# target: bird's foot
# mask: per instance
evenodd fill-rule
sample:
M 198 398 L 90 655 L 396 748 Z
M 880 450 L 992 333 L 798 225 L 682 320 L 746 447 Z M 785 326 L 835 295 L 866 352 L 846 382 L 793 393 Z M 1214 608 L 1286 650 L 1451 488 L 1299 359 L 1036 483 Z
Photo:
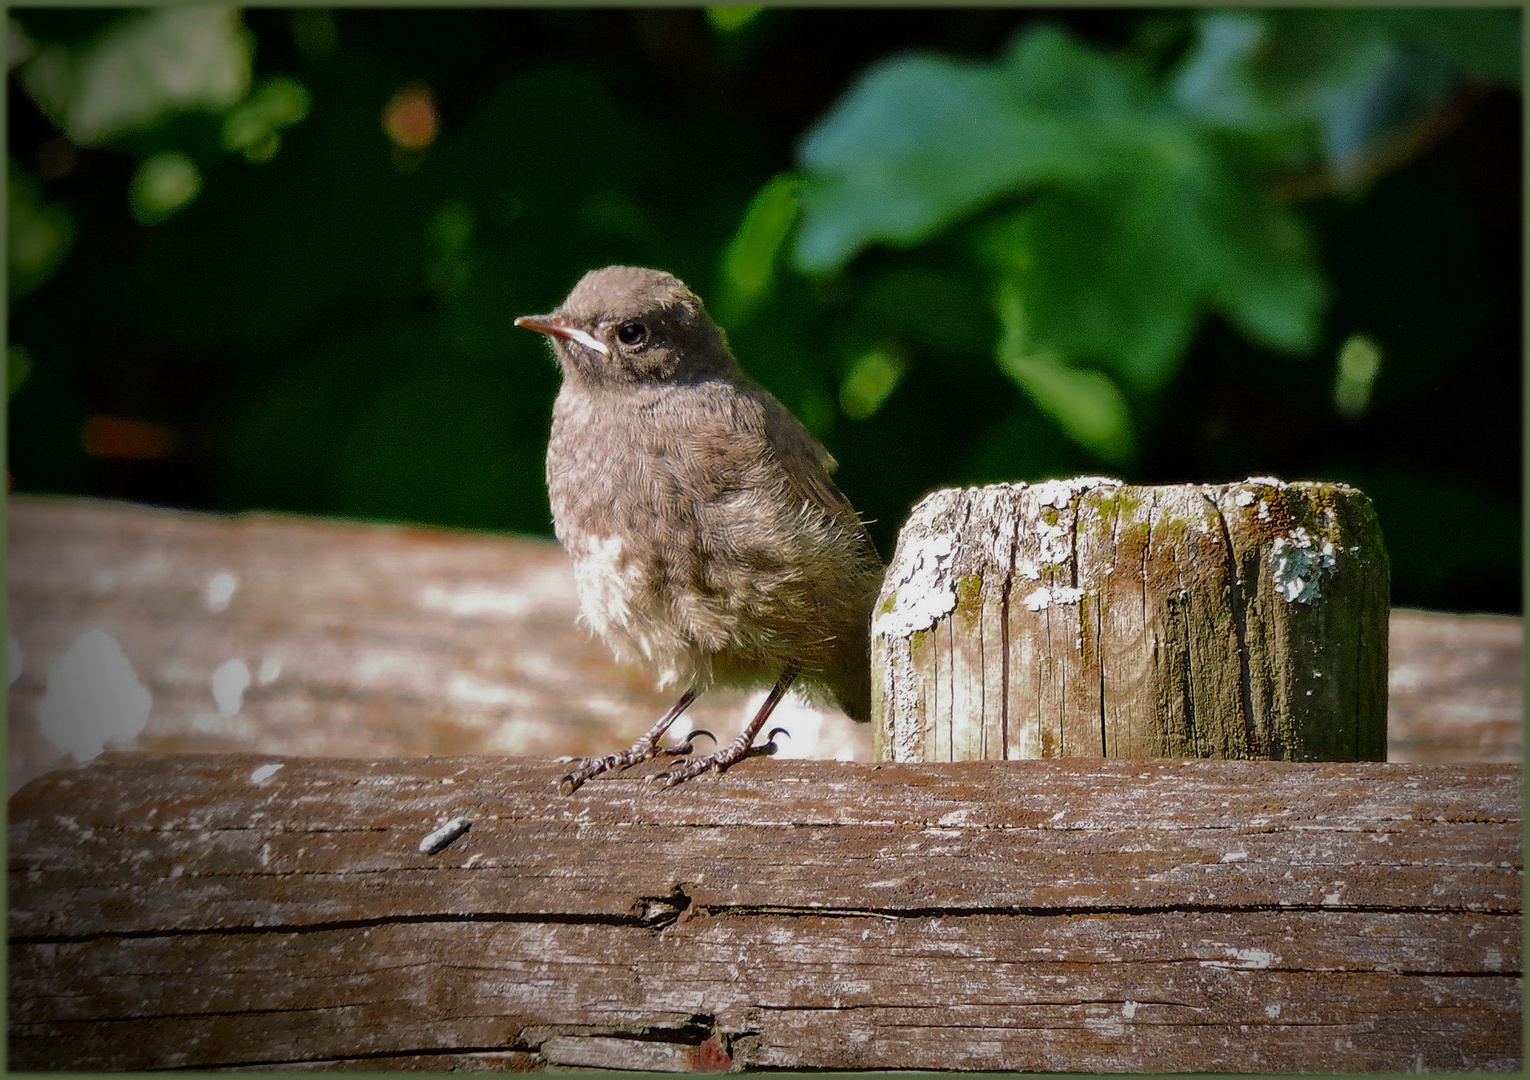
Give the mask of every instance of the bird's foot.
M 707 756 L 689 761 L 682 766 L 655 775 L 652 780 L 667 787 L 672 786 L 709 771 L 720 774 L 732 765 L 750 756 L 774 755 L 778 749 L 775 739 L 776 734 L 790 735 L 784 728 L 776 728 L 770 732 L 765 743 L 757 747 L 752 746 L 752 736 L 748 733 L 742 735 L 727 746 Z
M 704 735 L 716 742 L 716 737 L 704 729 L 696 729 L 689 733 L 682 742 L 673 746 L 660 746 L 646 735 L 624 751 L 599 758 L 581 759 L 581 766 L 559 780 L 559 790 L 562 795 L 569 796 L 588 780 L 607 771 L 623 769 L 658 756 L 689 755 L 693 749 L 692 742 L 699 735 Z

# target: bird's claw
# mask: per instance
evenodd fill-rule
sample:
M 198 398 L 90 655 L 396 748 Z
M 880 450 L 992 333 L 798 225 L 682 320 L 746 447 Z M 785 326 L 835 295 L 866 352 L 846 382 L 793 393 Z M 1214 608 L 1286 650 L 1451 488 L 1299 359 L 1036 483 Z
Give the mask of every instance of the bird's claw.
M 724 748 L 716 751 L 702 758 L 692 760 L 679 767 L 658 775 L 655 779 L 663 783 L 665 787 L 671 787 L 707 772 L 719 775 L 738 762 L 749 756 L 750 748 L 736 741 Z
M 713 741 L 715 746 L 718 741 L 715 735 L 706 729 L 694 729 L 686 735 L 680 743 L 670 747 L 660 747 L 655 749 L 654 755 L 675 756 L 688 755 L 694 751 L 693 742 L 696 737 L 704 735 Z
M 711 732 L 704 729 L 694 729 L 680 743 L 671 747 L 657 747 L 643 739 L 625 751 L 598 758 L 578 758 L 579 767 L 559 780 L 558 789 L 563 796 L 570 795 L 588 780 L 600 774 L 626 768 L 658 756 L 688 755 L 694 750 L 693 741 L 698 736 L 706 736 L 716 743 L 717 739 Z M 658 774 L 662 777 L 668 774 Z

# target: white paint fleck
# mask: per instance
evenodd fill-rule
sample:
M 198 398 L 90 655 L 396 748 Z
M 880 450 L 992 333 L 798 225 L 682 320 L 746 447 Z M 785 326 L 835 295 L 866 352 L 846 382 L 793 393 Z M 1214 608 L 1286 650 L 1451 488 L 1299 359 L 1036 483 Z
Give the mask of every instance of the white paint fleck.
M 1243 483 L 1250 485 L 1266 485 L 1275 487 L 1283 491 L 1288 485 L 1283 481 L 1277 478 L 1268 476 L 1256 476 L 1247 478 Z
M 1305 528 L 1299 526 L 1287 537 L 1276 537 L 1271 546 L 1273 575 L 1277 593 L 1290 602 L 1310 603 L 1321 596 L 1321 581 L 1324 575 L 1332 572 L 1336 564 L 1333 543 L 1325 540 L 1319 545 Z
M 261 783 L 273 776 L 284 767 L 284 763 L 278 762 L 264 765 L 256 768 L 250 775 L 249 780 L 254 783 Z
M 1281 958 L 1277 955 L 1262 949 L 1234 949 L 1227 950 L 1233 960 L 1205 960 L 1200 962 L 1201 966 L 1210 967 L 1245 969 L 1266 969 Z
M 1123 1038 L 1126 1034 L 1126 1025 L 1116 1016 L 1103 1017 L 1095 1016 L 1084 1016 L 1084 1027 L 1099 1036 L 1109 1038 Z
M 23 668 L 23 654 L 18 641 L 13 634 L 7 633 L 7 686 L 13 685 L 19 677 Z
M 1221 857 L 1221 862 L 1226 863 L 1242 861 L 1247 858 L 1247 853 L 1242 851 L 1228 852 Z
M 1340 903 L 1340 892 L 1336 891 L 1325 895 L 1322 902 L 1326 905 L 1336 905 Z
M 275 681 L 280 675 L 283 669 L 282 661 L 278 657 L 269 656 L 263 659 L 257 672 L 256 679 L 259 685 L 265 686 Z
M 470 829 L 470 821 L 464 817 L 455 817 L 427 835 L 419 842 L 418 849 L 421 854 L 436 854 Z
M 1127 1000 L 1122 1003 L 1121 1014 L 1127 1020 L 1133 1019 L 1137 1011 L 1139 1003 L 1133 1000 Z
M 1051 506 L 1059 509 L 1069 506 L 1077 495 L 1084 491 L 1097 487 L 1120 487 L 1123 482 L 1116 478 L 1086 476 L 1046 481 L 1029 486 L 1040 506 Z
M 954 554 L 954 541 L 948 533 L 921 536 L 907 551 L 900 550 L 888 572 L 884 592 L 890 587 L 896 590 L 892 605 L 885 611 L 879 610 L 873 621 L 872 635 L 899 639 L 929 628 L 939 619 L 955 609 L 957 602 L 955 583 L 950 572 Z
M 83 763 L 102 753 L 108 743 L 125 747 L 143 731 L 151 709 L 152 695 L 138 678 L 116 639 L 101 629 L 87 630 L 49 666 L 45 693 L 39 707 L 38 722 L 42 734 L 51 744 Z
M 1488 970 L 1497 971 L 1502 969 L 1503 963 L 1503 957 L 1500 950 L 1492 948 L 1485 949 L 1484 962 L 1484 967 Z
M 1280 1003 L 1273 1003 L 1265 1007 L 1265 1012 L 1268 1017 L 1272 1019 L 1280 1018 L 1282 1007 Z
M 226 610 L 237 588 L 238 582 L 236 575 L 228 571 L 219 571 L 209 579 L 205 592 L 205 603 L 208 610 L 215 613 Z
M 1253 504 L 1255 497 L 1252 492 L 1245 490 L 1240 490 L 1234 497 L 1234 505 L 1241 507 L 1246 507 Z
M 251 674 L 247 665 L 242 659 L 234 658 L 224 663 L 212 675 L 212 692 L 220 714 L 226 718 L 236 716 L 242 707 L 243 697 L 251 682 Z
M 1072 587 L 1051 587 L 1041 586 L 1023 599 L 1022 603 L 1031 611 L 1041 611 L 1055 604 L 1077 604 L 1085 593 L 1085 589 Z

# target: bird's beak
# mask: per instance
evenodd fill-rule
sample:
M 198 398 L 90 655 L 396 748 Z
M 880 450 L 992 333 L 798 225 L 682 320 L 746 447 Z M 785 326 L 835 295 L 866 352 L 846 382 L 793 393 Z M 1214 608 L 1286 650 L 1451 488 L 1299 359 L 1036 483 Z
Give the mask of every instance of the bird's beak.
M 514 324 L 519 327 L 524 327 L 551 336 L 579 343 L 603 355 L 609 356 L 609 350 L 607 346 L 589 333 L 573 325 L 563 317 L 553 314 L 524 316 L 515 319 Z

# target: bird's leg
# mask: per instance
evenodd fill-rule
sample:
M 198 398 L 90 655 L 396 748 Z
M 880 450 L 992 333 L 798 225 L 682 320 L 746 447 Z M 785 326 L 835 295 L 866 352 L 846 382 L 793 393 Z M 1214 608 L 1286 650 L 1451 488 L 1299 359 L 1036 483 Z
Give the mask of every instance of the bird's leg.
M 697 696 L 696 688 L 692 687 L 641 737 L 627 750 L 596 759 L 585 759 L 579 768 L 562 778 L 559 783 L 560 794 L 570 795 L 587 780 L 608 770 L 627 767 L 653 757 L 659 753 L 675 753 L 680 748 L 658 749 L 658 741 L 677 718 L 693 703 Z M 688 739 L 682 746 L 689 749 Z
M 720 773 L 747 756 L 755 738 L 781 700 L 797 675 L 795 668 L 787 668 L 776 683 L 749 724 L 733 742 L 713 753 L 701 758 L 692 760 L 655 778 L 670 787 L 709 770 Z

